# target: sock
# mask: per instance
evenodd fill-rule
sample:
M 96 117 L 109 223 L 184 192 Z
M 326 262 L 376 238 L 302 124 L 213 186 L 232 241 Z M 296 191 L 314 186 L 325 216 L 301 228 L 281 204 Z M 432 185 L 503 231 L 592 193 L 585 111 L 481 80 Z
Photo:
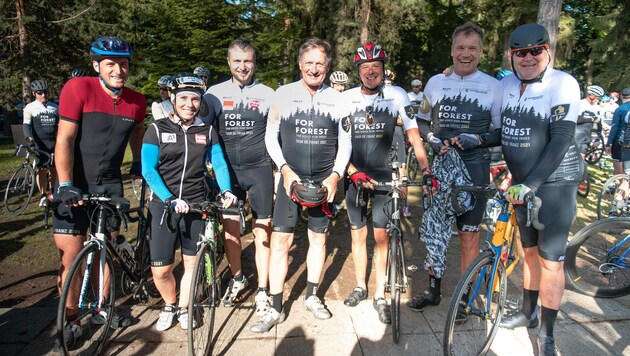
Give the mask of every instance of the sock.
M 282 310 L 282 293 L 278 293 L 280 294 L 271 294 L 272 304 L 272 306 L 276 311 L 281 312 Z
M 316 295 L 318 288 L 318 283 L 314 283 L 309 281 L 307 281 L 306 296 L 306 298 L 310 297 L 312 295 Z
M 539 291 L 529 290 L 523 288 L 523 304 L 521 310 L 525 315 L 527 317 L 531 319 L 532 314 L 535 310 L 539 294 Z
M 241 272 L 240 274 L 234 276 L 233 279 L 238 282 L 243 282 L 244 280 L 244 276 Z
M 541 325 L 539 333 L 539 337 L 546 336 L 553 337 L 554 326 L 555 322 L 559 310 L 550 309 L 542 306 L 541 311 Z
M 441 278 L 437 278 L 433 276 L 429 276 L 430 280 L 429 281 L 429 291 L 432 295 L 436 296 L 440 296 L 441 294 Z

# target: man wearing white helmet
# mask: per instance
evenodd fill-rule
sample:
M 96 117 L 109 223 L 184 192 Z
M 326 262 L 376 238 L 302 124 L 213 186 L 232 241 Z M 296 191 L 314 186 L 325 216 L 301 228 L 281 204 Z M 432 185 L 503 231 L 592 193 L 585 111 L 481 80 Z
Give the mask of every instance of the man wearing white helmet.
M 342 71 L 336 71 L 331 74 L 329 78 L 331 87 L 339 92 L 344 92 L 346 88 L 347 80 L 348 82 L 348 77 L 346 73 Z
M 604 95 L 604 90 L 599 86 L 594 85 L 587 87 L 585 98 L 580 101 L 578 115 L 575 137 L 575 141 L 583 157 L 587 146 L 591 139 L 591 131 L 595 122 L 601 122 L 601 109 L 599 105 L 600 97 Z
M 411 91 L 407 93 L 408 96 L 411 102 L 411 104 L 414 109 L 416 119 L 420 118 L 419 114 L 419 110 L 422 105 L 423 96 L 422 87 L 423 82 L 419 79 L 415 79 L 411 81 Z
M 158 83 L 159 88 L 160 98 L 152 103 L 151 109 L 152 115 L 154 120 L 168 118 L 170 113 L 173 112 L 173 107 L 170 100 L 168 90 L 169 83 L 171 80 L 171 76 L 165 75 L 159 78 Z
M 197 76 L 203 80 L 205 86 L 207 87 L 207 83 L 210 73 L 209 69 L 203 66 L 199 66 L 194 69 L 193 74 Z

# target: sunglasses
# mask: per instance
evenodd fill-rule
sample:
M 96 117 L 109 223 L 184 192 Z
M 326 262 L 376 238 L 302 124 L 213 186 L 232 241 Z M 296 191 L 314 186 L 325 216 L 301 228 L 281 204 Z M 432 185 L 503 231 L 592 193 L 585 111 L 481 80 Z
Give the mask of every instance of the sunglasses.
M 35 91 L 36 95 L 46 95 L 49 93 L 46 91 L 36 91 L 36 93 Z
M 366 112 L 366 120 L 368 125 L 371 126 L 374 124 L 374 118 L 373 113 L 374 107 L 370 105 L 371 106 L 366 106 L 365 110 Z
M 538 56 L 544 52 L 544 50 L 548 48 L 547 44 L 542 46 L 539 46 L 520 49 L 514 50 L 511 51 L 513 55 L 515 55 L 520 58 L 522 58 L 526 57 L 528 53 L 535 57 Z

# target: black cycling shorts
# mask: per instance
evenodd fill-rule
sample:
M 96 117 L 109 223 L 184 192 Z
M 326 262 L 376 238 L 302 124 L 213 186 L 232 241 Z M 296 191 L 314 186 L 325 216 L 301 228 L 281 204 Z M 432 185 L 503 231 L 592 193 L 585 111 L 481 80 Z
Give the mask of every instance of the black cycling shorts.
M 75 235 L 86 236 L 88 228 L 95 229 L 97 221 L 94 212 L 95 210 L 93 206 L 70 207 L 72 216 L 61 216 L 59 209 L 66 210 L 65 206 L 54 211 L 53 218 L 53 234 Z M 86 187 L 79 187 L 83 193 L 89 193 L 95 195 L 104 195 L 108 197 L 123 197 L 123 190 L 122 181 L 122 182 L 97 185 L 89 185 Z M 108 217 L 106 228 L 109 232 L 118 231 L 120 227 L 120 220 L 118 216 L 114 215 Z M 57 185 L 54 190 L 57 191 L 58 187 Z M 92 217 L 94 221 L 90 221 Z
M 622 143 L 616 141 L 611 144 L 611 160 L 614 162 L 621 162 L 622 160 L 622 155 L 623 147 Z
M 563 261 L 565 256 L 566 246 L 570 229 L 576 215 L 576 202 L 577 184 L 573 185 L 561 186 L 546 186 L 540 187 L 535 194 L 542 200 L 542 205 L 539 212 L 539 219 L 541 223 L 545 225 L 545 229 L 541 231 L 536 230 L 532 226 L 526 227 L 526 218 L 527 210 L 524 205 L 518 205 L 515 210 L 517 215 L 517 220 L 522 243 L 525 248 L 538 246 L 539 250 L 539 255 L 546 260 L 553 261 Z
M 456 221 L 458 230 L 464 232 L 477 232 L 479 231 L 486 205 L 487 197 L 481 194 L 475 194 L 475 205 L 473 209 L 457 217 Z M 488 163 L 470 163 L 464 162 L 472 181 L 473 185 L 489 185 L 489 180 L 490 169 Z
M 371 199 L 372 217 L 372 221 L 374 228 L 386 228 L 389 218 L 385 215 L 384 208 L 390 198 L 388 195 L 389 188 L 385 187 L 378 187 L 374 190 L 367 189 L 363 189 L 363 199 L 366 203 L 366 206 L 356 206 L 357 189 L 350 179 L 345 179 L 344 184 L 346 207 L 349 222 L 352 230 L 361 229 L 367 225 L 367 205 L 368 199 Z
M 170 265 L 174 263 L 174 255 L 178 242 L 181 244 L 182 254 L 188 256 L 195 256 L 197 251 L 197 243 L 204 227 L 204 222 L 199 213 L 178 214 L 174 212 L 171 216 L 171 227 L 175 228 L 176 232 L 170 232 L 165 220 L 160 228 L 160 222 L 164 209 L 164 203 L 158 199 L 149 202 L 151 234 L 149 241 L 151 260 L 151 266 L 157 267 Z
M 241 170 L 230 170 L 231 181 L 232 185 L 232 192 L 236 195 L 238 199 L 244 201 L 248 195 L 249 204 L 252 210 L 252 215 L 253 219 L 266 219 L 271 218 L 273 209 L 273 174 L 271 165 Z
M 276 198 L 274 206 L 272 223 L 274 231 L 286 233 L 293 233 L 302 207 L 291 199 L 286 193 L 284 186 L 284 178 L 282 175 L 278 184 Z M 329 219 L 323 211 L 321 206 L 313 208 L 308 208 L 308 229 L 316 233 L 325 233 L 328 229 Z

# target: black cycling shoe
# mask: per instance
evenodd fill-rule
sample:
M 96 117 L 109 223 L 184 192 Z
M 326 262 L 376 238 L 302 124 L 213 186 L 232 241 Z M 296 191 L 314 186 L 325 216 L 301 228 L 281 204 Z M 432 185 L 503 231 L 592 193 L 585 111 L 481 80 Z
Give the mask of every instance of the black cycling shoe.
M 391 312 L 389 307 L 387 304 L 386 300 L 383 298 L 377 298 L 379 299 L 374 299 L 373 304 L 374 309 L 377 311 L 379 319 L 382 323 L 387 324 L 391 324 Z
M 502 319 L 499 325 L 503 328 L 510 329 L 514 329 L 520 327 L 534 328 L 538 326 L 539 322 L 536 308 L 529 319 L 523 312 L 519 311 L 506 317 Z
M 436 296 L 432 294 L 428 291 L 426 291 L 421 294 L 409 300 L 406 304 L 410 308 L 415 311 L 422 311 L 425 306 L 430 305 L 438 305 L 441 300 L 441 296 Z
M 359 304 L 362 300 L 366 300 L 367 298 L 367 290 L 361 287 L 356 287 L 348 296 L 344 301 L 344 305 L 353 307 Z
M 560 355 L 559 351 L 555 345 L 555 339 L 550 336 L 539 336 L 537 341 L 539 352 L 538 356 L 556 356 Z
M 461 302 L 458 305 L 455 320 L 455 324 L 458 325 L 464 324 L 468 319 L 468 314 L 466 311 L 466 305 Z

